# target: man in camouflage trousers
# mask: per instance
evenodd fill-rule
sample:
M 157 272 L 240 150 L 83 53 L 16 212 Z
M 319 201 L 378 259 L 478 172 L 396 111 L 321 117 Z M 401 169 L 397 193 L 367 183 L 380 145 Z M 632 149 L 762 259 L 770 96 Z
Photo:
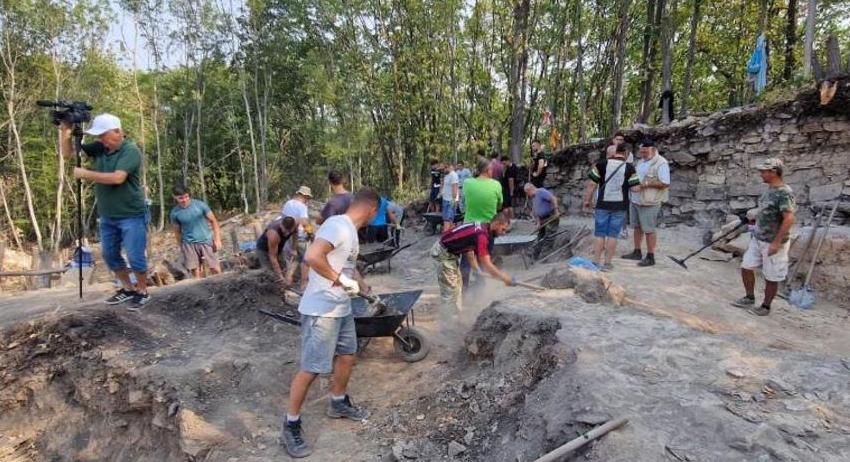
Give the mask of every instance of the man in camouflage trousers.
M 752 315 L 765 316 L 770 314 L 771 303 L 777 292 L 779 283 L 785 280 L 788 271 L 790 239 L 790 231 L 795 221 L 796 206 L 791 188 L 783 182 L 784 163 L 778 158 L 770 158 L 756 166 L 760 173 L 763 181 L 769 185 L 768 190 L 760 197 L 753 231 L 749 246 L 742 259 L 741 273 L 746 295 L 732 303 L 735 306 L 747 309 Z M 755 306 L 755 269 L 760 267 L 766 282 L 763 303 L 759 306 Z

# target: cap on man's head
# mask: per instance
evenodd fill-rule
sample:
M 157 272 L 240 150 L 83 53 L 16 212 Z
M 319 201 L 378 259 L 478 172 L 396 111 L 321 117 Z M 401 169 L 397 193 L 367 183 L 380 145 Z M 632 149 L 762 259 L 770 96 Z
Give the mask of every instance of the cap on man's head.
M 312 194 L 311 189 L 307 186 L 302 186 L 304 185 L 300 186 L 296 192 L 296 194 L 311 198 L 312 198 Z
M 782 160 L 778 158 L 768 158 L 755 166 L 756 169 L 761 171 L 768 170 L 772 170 L 781 173 L 784 169 L 784 164 Z
M 651 138 L 644 138 L 640 143 L 641 148 L 642 147 L 655 147 L 655 141 Z
M 90 127 L 84 133 L 91 135 L 98 136 L 111 130 L 117 129 L 121 129 L 121 123 L 119 118 L 111 114 L 105 113 L 99 115 L 94 118 Z

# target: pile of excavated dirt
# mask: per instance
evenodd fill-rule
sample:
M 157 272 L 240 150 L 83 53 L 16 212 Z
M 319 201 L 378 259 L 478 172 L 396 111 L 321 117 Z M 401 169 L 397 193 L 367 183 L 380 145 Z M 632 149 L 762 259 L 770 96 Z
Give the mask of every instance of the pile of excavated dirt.
M 846 461 L 850 453 L 850 362 L 833 357 L 780 350 L 759 345 L 738 337 L 700 333 L 671 320 L 612 306 L 588 304 L 560 290 L 540 297 L 512 296 L 485 309 L 466 339 L 466 351 L 443 386 L 422 397 L 398 404 L 391 418 L 383 422 L 384 435 L 393 438 L 386 443 L 385 460 L 485 460 L 511 462 L 533 460 L 612 418 L 629 417 L 628 425 L 587 446 L 570 460 L 627 461 L 696 460 L 753 461 Z

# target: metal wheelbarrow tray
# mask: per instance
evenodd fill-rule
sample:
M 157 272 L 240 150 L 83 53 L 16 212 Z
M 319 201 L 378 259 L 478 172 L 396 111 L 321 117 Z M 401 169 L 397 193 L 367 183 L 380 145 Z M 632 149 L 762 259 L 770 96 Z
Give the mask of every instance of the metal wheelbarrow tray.
M 378 337 L 393 337 L 395 351 L 405 362 L 416 362 L 425 358 L 430 350 L 430 345 L 421 330 L 415 327 L 415 320 L 413 308 L 421 295 L 421 290 L 376 295 L 376 297 L 388 308 L 383 313 L 373 316 L 368 315 L 370 305 L 368 301 L 360 297 L 352 298 L 352 308 L 359 345 L 361 350 L 367 346 L 371 338 Z M 261 309 L 260 312 L 277 320 L 300 327 L 301 320 L 297 317 L 276 313 Z
M 413 242 L 404 246 L 397 248 L 384 245 L 372 248 L 368 248 L 363 252 L 359 254 L 357 259 L 362 265 L 364 270 L 369 268 L 374 269 L 375 265 L 386 260 L 388 264 L 388 272 L 391 271 L 391 260 L 396 254 L 413 245 Z

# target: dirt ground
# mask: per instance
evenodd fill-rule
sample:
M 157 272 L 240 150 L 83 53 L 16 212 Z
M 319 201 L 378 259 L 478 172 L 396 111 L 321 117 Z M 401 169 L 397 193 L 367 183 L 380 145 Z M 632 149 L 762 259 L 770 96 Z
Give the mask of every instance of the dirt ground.
M 665 256 L 682 256 L 700 245 L 701 231 L 682 227 L 662 230 L 657 267 L 644 269 L 619 259 L 609 279 L 626 290 L 624 305 L 586 303 L 572 289 L 537 292 L 490 283 L 470 296 L 460 320 L 450 320 L 441 312 L 434 273 L 426 252 L 436 238 L 410 231 L 405 239 L 416 244 L 393 258 L 393 271 L 368 275 L 377 293 L 424 289 L 416 308 L 416 322 L 433 346 L 427 358 L 414 364 L 399 360 L 389 339 L 374 339 L 361 354 L 349 390 L 355 402 L 372 410 L 373 418 L 362 424 L 324 418 L 329 382 L 323 377 L 312 390 L 304 413 L 306 435 L 316 449 L 310 460 L 467 460 L 530 461 L 609 419 L 627 415 L 630 423 L 580 452 L 583 459 L 605 461 L 850 461 L 850 310 L 821 299 L 815 308 L 804 312 L 779 300 L 769 318 L 756 318 L 728 304 L 742 293 L 735 262 L 690 260 L 684 271 Z M 271 281 L 254 271 L 238 271 L 200 281 L 183 282 L 156 290 L 150 303 L 140 314 L 104 306 L 100 301 L 111 289 L 105 283 L 89 290 L 81 303 L 72 289 L 47 290 L 0 298 L 0 461 L 260 461 L 288 459 L 278 440 L 279 422 L 298 359 L 298 330 L 257 313 L 260 308 L 282 313 L 290 310 Z M 522 280 L 536 280 L 566 263 L 559 261 L 525 268 L 517 257 L 507 257 L 504 264 Z M 564 227 L 591 223 L 579 217 L 564 220 Z

